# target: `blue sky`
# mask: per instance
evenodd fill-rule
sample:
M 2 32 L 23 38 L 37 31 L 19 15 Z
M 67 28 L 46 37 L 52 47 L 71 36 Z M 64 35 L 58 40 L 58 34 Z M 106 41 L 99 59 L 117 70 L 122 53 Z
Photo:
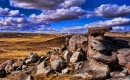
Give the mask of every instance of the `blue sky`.
M 113 27 L 113 31 L 120 32 L 130 32 L 130 1 L 128 0 L 97 0 L 99 1 L 95 0 L 0 0 L 0 31 L 3 32 L 27 32 L 46 33 L 83 33 L 87 32 L 87 29 L 93 27 Z

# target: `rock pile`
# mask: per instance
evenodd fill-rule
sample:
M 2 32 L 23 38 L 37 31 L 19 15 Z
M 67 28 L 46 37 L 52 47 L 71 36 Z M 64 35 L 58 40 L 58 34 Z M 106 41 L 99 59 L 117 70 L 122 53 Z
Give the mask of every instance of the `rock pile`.
M 23 60 L 16 60 L 18 61 L 13 60 L 9 60 L 0 65 L 0 78 L 6 77 L 7 79 L 20 80 L 34 80 L 36 75 L 37 76 L 47 76 L 50 74 L 54 74 L 52 75 L 56 77 L 61 76 L 67 74 L 71 77 L 80 77 L 81 80 L 87 79 L 94 80 L 106 80 L 104 79 L 111 80 L 130 80 L 130 46 L 127 41 L 125 41 L 106 36 L 104 36 L 105 33 L 111 30 L 111 28 L 90 28 L 89 30 L 89 34 L 88 36 L 80 35 L 75 35 L 70 38 L 71 39 L 67 38 L 65 41 L 65 45 L 62 48 L 56 47 L 53 50 L 55 51 L 49 51 L 45 54 L 47 55 L 41 56 L 41 57 L 34 53 L 30 53 L 28 57 Z M 61 53 L 60 55 L 58 54 Z

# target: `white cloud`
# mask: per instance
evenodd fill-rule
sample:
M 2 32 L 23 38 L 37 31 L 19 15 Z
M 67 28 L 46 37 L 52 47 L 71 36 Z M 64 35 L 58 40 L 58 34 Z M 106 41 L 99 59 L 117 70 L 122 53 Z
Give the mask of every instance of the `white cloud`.
M 0 16 L 4 16 L 17 17 L 24 17 L 25 15 L 24 14 L 20 14 L 19 10 L 11 10 L 8 8 L 1 8 L 0 6 Z
M 121 29 L 123 29 L 125 28 L 121 26 L 123 26 L 130 25 L 130 19 L 128 18 L 115 18 L 111 20 L 102 21 L 94 22 L 93 23 L 87 24 L 83 26 L 79 26 L 68 28 L 64 28 L 64 32 L 74 32 L 78 31 L 82 33 L 86 33 L 84 32 L 87 31 L 88 28 L 97 27 L 116 27 L 112 29 L 117 29 L 118 28 L 118 30 L 120 26 L 120 30 Z M 117 27 L 115 26 L 119 26 L 119 27 Z M 130 29 L 128 29 L 129 30 L 130 32 Z
M 123 27 L 117 26 L 112 28 L 112 32 L 123 32 L 121 31 L 126 32 L 130 32 L 130 28 L 126 27 Z
M 108 17 L 108 18 L 111 17 L 118 17 L 125 16 L 130 14 L 130 6 L 126 6 L 126 5 L 119 6 L 115 4 L 104 4 L 95 9 L 95 14 L 96 12 L 97 16 Z
M 10 4 L 13 6 L 18 7 L 32 9 L 38 9 L 45 10 L 54 9 L 65 8 L 69 8 L 75 6 L 79 6 L 83 4 L 86 0 L 48 0 L 50 1 L 46 0 L 10 0 Z
M 4 9 L 0 7 L 0 16 L 3 15 L 8 15 L 8 14 L 10 10 L 7 8 Z
M 39 15 L 32 14 L 30 17 L 32 19 L 37 19 L 43 21 L 57 21 L 68 20 L 77 19 L 83 17 L 86 13 L 87 12 L 83 10 L 79 7 L 72 7 L 68 9 L 64 9 L 50 10 L 46 11 L 43 13 L 42 13 Z

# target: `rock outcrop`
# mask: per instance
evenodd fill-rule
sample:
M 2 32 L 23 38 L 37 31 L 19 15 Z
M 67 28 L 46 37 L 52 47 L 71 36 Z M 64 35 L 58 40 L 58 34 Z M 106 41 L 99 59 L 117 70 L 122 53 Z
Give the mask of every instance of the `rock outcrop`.
M 87 49 L 87 38 L 85 36 L 79 35 L 75 35 L 71 37 L 69 41 L 69 50 L 71 51 L 75 51 L 79 48 L 81 48 L 86 51 Z

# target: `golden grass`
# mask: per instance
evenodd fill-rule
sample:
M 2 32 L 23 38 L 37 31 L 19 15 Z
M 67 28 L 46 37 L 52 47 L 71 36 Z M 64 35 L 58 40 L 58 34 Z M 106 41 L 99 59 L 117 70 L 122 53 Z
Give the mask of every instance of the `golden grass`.
M 41 56 L 42 54 L 43 56 L 46 52 L 51 50 L 52 48 L 52 46 L 56 46 L 58 44 L 54 43 L 47 43 L 48 40 L 52 40 L 59 37 L 62 37 L 62 35 L 53 35 L 49 34 L 51 35 L 46 35 L 34 36 L 22 37 L 16 38 L 18 37 L 14 38 L 6 38 L 8 37 L 4 38 L 0 38 L 0 58 L 2 59 L 7 58 L 11 59 L 9 58 L 18 59 L 24 59 L 22 58 L 27 57 L 30 52 L 32 52 L 36 53 Z

